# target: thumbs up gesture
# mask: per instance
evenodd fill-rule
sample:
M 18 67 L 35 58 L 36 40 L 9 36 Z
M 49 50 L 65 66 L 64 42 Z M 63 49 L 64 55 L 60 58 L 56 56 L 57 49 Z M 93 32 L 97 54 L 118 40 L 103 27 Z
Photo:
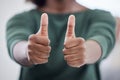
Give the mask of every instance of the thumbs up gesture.
M 75 27 L 75 16 L 71 15 L 68 20 L 68 22 L 66 34 L 64 43 L 64 47 L 63 51 L 64 55 L 64 59 L 66 60 L 68 65 L 72 67 L 80 67 L 85 64 L 85 49 L 86 51 L 85 47 L 85 43 L 84 39 L 79 37 L 77 38 L 75 35 L 74 29 Z
M 31 35 L 30 36 L 28 42 L 28 57 L 29 61 L 33 64 L 41 64 L 49 62 L 48 61 L 49 54 L 51 50 L 51 47 L 49 45 L 50 41 L 48 37 L 48 16 L 45 12 L 41 17 L 41 23 L 39 31 L 35 34 Z

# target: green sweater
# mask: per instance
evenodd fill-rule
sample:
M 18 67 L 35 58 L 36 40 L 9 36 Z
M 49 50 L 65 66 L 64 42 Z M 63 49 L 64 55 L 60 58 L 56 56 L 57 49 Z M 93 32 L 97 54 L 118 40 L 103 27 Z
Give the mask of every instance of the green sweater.
M 48 13 L 49 19 L 49 24 L 48 28 L 49 38 L 51 42 L 52 51 L 51 51 L 50 55 L 49 62 L 45 64 L 36 65 L 29 67 L 22 66 L 21 69 L 20 79 L 18 80 L 100 80 L 99 63 L 102 59 L 108 56 L 114 45 L 115 41 L 115 20 L 113 16 L 108 12 L 102 10 L 98 10 L 97 9 L 93 10 L 88 10 L 81 12 L 72 13 L 76 18 L 76 22 L 75 31 L 76 37 L 82 37 L 86 40 L 94 40 L 98 42 L 101 47 L 102 51 L 103 54 L 101 58 L 97 63 L 89 65 L 85 65 L 79 68 L 73 68 L 67 65 L 66 61 L 64 60 L 64 56 L 62 51 L 63 47 L 64 40 L 67 26 L 67 21 L 70 14 L 71 13 L 65 14 L 54 14 Z M 19 13 L 21 14 L 16 15 L 9 20 L 7 24 L 6 34 L 8 51 L 11 58 L 13 59 L 13 48 L 16 43 L 23 40 L 28 40 L 29 35 L 34 34 L 39 30 L 40 23 L 40 19 L 42 12 L 35 9 L 34 9 L 27 12 Z

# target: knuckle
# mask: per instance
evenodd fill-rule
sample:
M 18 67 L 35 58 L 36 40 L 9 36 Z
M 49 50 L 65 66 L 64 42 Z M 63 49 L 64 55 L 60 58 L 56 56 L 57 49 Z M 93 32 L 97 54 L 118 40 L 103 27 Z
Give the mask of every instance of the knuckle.
M 68 55 L 67 55 L 63 58 L 66 58 L 64 59 L 68 61 L 68 62 L 73 60 L 74 58 L 74 56 Z
M 69 41 L 67 41 L 64 43 L 64 47 L 67 48 L 69 47 Z
M 45 54 L 49 54 L 51 50 L 51 47 L 45 47 L 44 51 L 43 51 Z M 41 50 L 42 51 L 42 50 Z
M 64 54 L 66 49 L 64 47 L 63 52 Z
M 41 64 L 49 62 L 48 61 L 48 59 L 39 59 L 39 61 Z
M 49 56 L 50 54 L 50 52 L 48 51 L 44 51 L 43 54 Z
M 64 59 L 67 60 L 67 56 L 64 56 Z
M 33 34 L 29 36 L 29 40 L 32 41 L 34 41 L 36 38 L 35 34 Z
M 68 52 L 65 48 L 63 51 L 64 54 L 67 54 Z
M 49 46 L 47 46 L 46 49 L 49 53 L 51 51 L 51 47 Z
M 75 64 L 72 62 L 68 62 L 67 64 L 72 67 L 75 67 Z
M 77 37 L 77 41 L 82 44 L 83 43 L 85 42 L 84 38 L 79 37 L 78 39 Z
M 43 64 L 48 62 L 48 59 L 36 58 L 33 60 L 31 60 L 35 63 L 33 64 Z
M 29 42 L 28 45 L 28 49 L 34 49 L 35 47 L 35 43 Z
M 45 59 L 42 61 L 47 62 L 48 62 L 48 59 Z
M 33 43 L 29 43 L 28 45 L 28 49 L 31 49 L 33 45 L 31 44 Z
M 41 58 L 49 56 L 49 53 L 44 51 L 45 52 L 41 52 L 41 50 L 38 54 L 38 57 Z
M 64 46 L 66 49 L 68 47 L 65 43 Z
M 50 41 L 47 37 L 46 40 L 48 45 L 50 42 Z
M 77 38 L 77 40 L 80 44 L 81 42 L 81 38 Z
M 28 54 L 30 61 L 33 60 L 34 60 L 33 52 L 32 51 L 28 51 Z
M 69 66 L 78 68 L 84 65 L 84 62 L 82 62 L 78 60 L 78 61 L 67 62 L 67 63 Z
M 85 42 L 85 39 L 83 38 L 80 39 L 84 42 Z
M 80 37 L 79 38 L 80 40 L 84 42 L 86 40 L 84 38 Z
M 45 44 L 48 45 L 50 44 L 50 40 L 46 37 L 41 36 L 41 39 L 43 39 Z
M 68 46 L 67 45 L 66 41 L 64 44 L 64 47 Z
M 80 46 L 78 47 L 80 51 L 81 50 L 83 52 L 87 51 L 85 50 L 87 49 L 83 46 Z
M 40 55 L 42 59 L 43 58 L 48 58 L 49 56 L 49 54 L 44 54 L 44 53 Z
M 82 60 L 80 61 L 79 62 L 79 66 L 82 66 L 86 63 Z

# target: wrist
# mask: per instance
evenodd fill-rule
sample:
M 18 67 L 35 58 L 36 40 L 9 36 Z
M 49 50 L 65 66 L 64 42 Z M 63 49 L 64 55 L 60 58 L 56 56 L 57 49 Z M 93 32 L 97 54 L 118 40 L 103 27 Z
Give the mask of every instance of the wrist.
M 89 40 L 85 42 L 86 47 L 85 58 L 85 63 L 88 64 L 93 64 L 97 62 L 101 57 L 102 55 L 102 51 L 100 46 L 96 41 L 92 40 Z
M 13 51 L 13 55 L 16 62 L 23 66 L 31 66 L 32 65 L 30 61 L 29 60 L 27 50 L 27 45 L 28 45 L 27 41 L 22 41 L 20 42 L 19 42 L 14 46 Z

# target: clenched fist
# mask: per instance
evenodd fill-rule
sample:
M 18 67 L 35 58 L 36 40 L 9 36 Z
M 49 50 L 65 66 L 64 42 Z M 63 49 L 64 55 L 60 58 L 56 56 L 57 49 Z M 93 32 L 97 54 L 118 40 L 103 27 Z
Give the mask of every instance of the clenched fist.
M 66 60 L 68 65 L 72 67 L 79 67 L 85 64 L 85 52 L 86 50 L 85 43 L 84 39 L 79 37 L 77 38 L 75 35 L 74 29 L 75 27 L 75 16 L 71 15 L 68 20 L 67 30 L 65 38 L 64 47 L 63 51 L 64 55 L 64 59 Z
M 39 31 L 35 34 L 31 35 L 30 36 L 28 42 L 28 57 L 29 61 L 33 64 L 40 64 L 47 63 L 48 62 L 49 54 L 50 56 L 51 47 L 49 45 L 50 41 L 48 37 L 48 17 L 46 13 L 44 13 L 41 17 L 41 23 Z

